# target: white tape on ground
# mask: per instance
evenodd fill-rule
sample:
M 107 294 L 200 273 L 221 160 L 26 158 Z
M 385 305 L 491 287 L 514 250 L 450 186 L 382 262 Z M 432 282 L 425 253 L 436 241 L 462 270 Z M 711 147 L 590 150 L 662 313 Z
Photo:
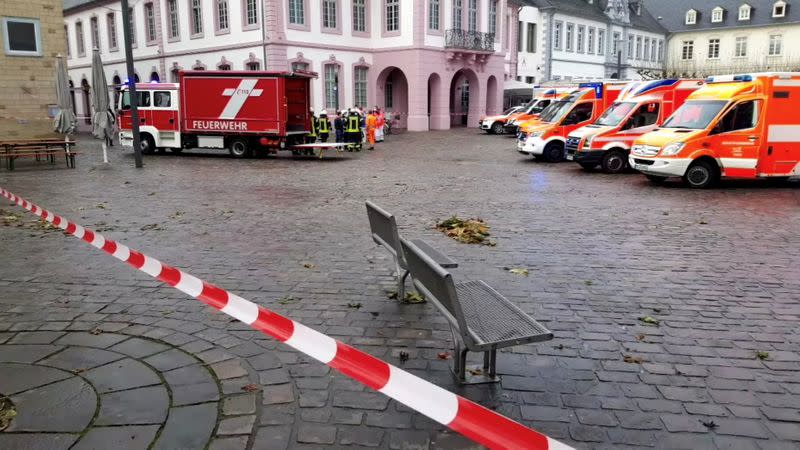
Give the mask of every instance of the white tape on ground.
M 317 331 L 303 325 L 293 320 L 294 331 L 291 337 L 285 343 L 299 351 L 305 353 L 321 362 L 327 364 L 335 358 L 337 351 L 337 344 L 335 340 Z
M 228 303 L 220 310 L 223 312 L 249 325 L 253 324 L 257 320 L 259 312 L 258 306 L 254 303 L 250 301 L 228 292 Z
M 455 419 L 458 411 L 458 400 L 456 395 L 422 379 L 389 364 L 390 374 L 387 384 L 379 391 L 399 401 L 409 407 L 440 423 L 448 424 Z

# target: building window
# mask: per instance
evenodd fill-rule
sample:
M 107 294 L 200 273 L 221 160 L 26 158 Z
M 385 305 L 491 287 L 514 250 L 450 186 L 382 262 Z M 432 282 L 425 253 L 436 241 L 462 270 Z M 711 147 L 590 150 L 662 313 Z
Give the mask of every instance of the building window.
M 468 31 L 477 31 L 477 14 L 478 4 L 477 6 L 478 0 L 468 0 Z
M 621 40 L 622 40 L 620 32 L 613 32 L 613 45 L 612 43 L 613 54 L 616 55 L 621 51 L 620 48 Z
M 152 3 L 146 3 L 144 6 L 145 25 L 146 37 L 146 42 L 152 42 L 156 40 L 156 29 L 155 22 L 154 7 Z
M 65 35 L 64 35 L 66 47 L 67 55 L 68 58 L 72 57 L 71 56 L 71 50 L 69 38 L 69 32 L 68 27 L 65 23 L 64 27 L 64 31 Z
M 720 52 L 720 39 L 717 38 L 713 39 L 709 39 L 708 44 L 708 59 L 718 59 Z
M 224 71 L 228 71 L 232 70 L 231 65 L 226 63 L 222 63 L 224 64 L 220 64 L 217 66 L 217 70 Z
M 782 35 L 769 35 L 769 43 L 768 56 L 778 56 L 782 54 Z
M 659 39 L 658 44 L 658 58 L 657 58 L 659 62 L 664 60 L 664 41 Z
M 367 72 L 368 68 L 363 66 L 358 66 L 354 68 L 354 104 L 361 106 L 367 105 Z
M 42 56 L 42 50 L 40 24 L 38 19 L 3 17 L 2 22 L 3 37 L 5 54 L 11 56 Z
M 389 109 L 393 108 L 393 84 L 391 80 L 387 80 L 384 87 L 384 99 L 385 109 Z
M 388 32 L 394 32 L 399 31 L 400 26 L 399 9 L 399 0 L 385 0 L 385 18 L 386 22 L 385 29 Z
M 256 25 L 258 24 L 258 5 L 257 0 L 245 0 L 245 23 L 247 26 Z
M 179 21 L 177 0 L 167 0 L 168 16 L 168 31 L 170 39 L 177 39 L 179 36 Z
M 688 25 L 692 25 L 696 24 L 697 16 L 697 12 L 694 10 L 688 10 L 685 16 L 685 24 Z
M 735 52 L 734 57 L 747 57 L 747 37 L 736 37 L 735 42 Z
M 738 20 L 742 21 L 746 21 L 750 20 L 751 11 L 751 7 L 749 5 L 745 4 L 741 6 L 740 5 L 738 12 Z
M 585 28 L 587 28 L 583 25 L 579 25 L 578 27 L 577 34 L 577 52 L 582 53 L 585 51 Z
M 527 23 L 527 30 L 526 39 L 527 53 L 536 53 L 536 24 L 532 23 Z
M 531 76 L 526 76 L 525 79 L 525 83 L 529 84 L 533 84 L 535 81 L 535 77 Z
M 636 40 L 635 57 L 636 60 L 642 59 L 642 37 L 640 36 L 636 36 Z
M 497 28 L 497 0 L 490 0 L 489 5 L 488 28 L 488 32 L 495 36 Z
M 246 70 L 252 71 L 256 71 L 260 70 L 260 63 L 258 62 L 247 62 L 245 66 Z
M 170 72 L 170 81 L 173 83 L 178 83 L 179 81 L 179 75 L 180 69 L 176 68 L 173 68 Z
M 606 44 L 605 35 L 606 31 L 602 29 L 598 29 L 597 32 L 597 54 L 600 55 L 604 55 L 605 53 Z
M 656 40 L 657 39 L 653 38 L 650 41 L 650 60 L 652 61 L 656 61 L 657 59 L 656 46 Z
M 593 27 L 589 27 L 588 30 L 587 52 L 591 54 L 595 54 L 595 37 L 596 29 Z
M 634 36 L 629 34 L 628 36 L 627 49 L 627 56 L 626 54 L 627 59 L 633 59 L 634 55 Z
M 452 28 L 458 30 L 462 29 L 462 16 L 463 6 L 462 4 L 463 0 L 453 0 L 453 24 Z
M 553 45 L 556 50 L 562 50 L 562 40 L 563 26 L 563 22 L 559 21 L 554 22 L 553 41 Z
M 337 28 L 337 0 L 322 0 L 322 28 L 335 29 Z
M 75 26 L 77 53 L 79 57 L 85 55 L 85 45 L 83 33 L 83 27 L 81 21 L 77 21 Z M 3 30 L 8 30 L 5 26 Z M 8 19 L 4 18 L 4 22 Z M 8 38 L 5 42 L 9 42 Z
M 711 22 L 714 23 L 719 23 L 723 21 L 724 10 L 720 7 L 717 7 L 712 10 Z
M 329 64 L 324 67 L 325 79 L 325 108 L 331 110 L 338 110 L 339 106 L 338 93 L 339 89 L 338 70 L 338 66 L 333 64 Z
M 107 22 L 107 28 L 109 47 L 110 50 L 116 50 L 118 47 L 118 42 L 116 24 L 116 16 L 113 12 L 107 14 L 106 18 Z
M 694 40 L 686 40 L 682 42 L 682 47 L 681 60 L 693 60 Z
M 190 19 L 191 25 L 192 35 L 200 35 L 203 33 L 202 16 L 202 7 L 201 0 L 191 0 L 191 15 Z
M 136 34 L 135 19 L 134 10 L 131 6 L 129 9 L 129 21 L 130 37 L 132 46 L 136 46 Z
M 309 69 L 309 64 L 304 62 L 292 62 L 291 65 L 291 69 L 293 72 L 296 71 L 308 71 Z
M 440 0 L 429 0 L 428 5 L 428 26 L 429 30 L 439 31 L 440 27 Z
M 229 15 L 228 0 L 216 0 L 216 31 L 229 31 Z
M 357 32 L 366 32 L 366 19 L 367 15 L 366 10 L 366 0 L 353 0 L 353 30 Z
M 98 21 L 97 17 L 90 17 L 90 34 L 92 49 L 100 49 L 99 28 Z
M 786 9 L 786 2 L 785 2 L 781 0 L 774 3 L 773 7 L 772 16 L 774 18 L 780 18 L 785 17 Z
M 305 21 L 304 0 L 289 0 L 289 23 L 295 25 L 304 25 Z
M 574 48 L 574 24 L 571 23 L 567 23 L 566 28 L 566 51 L 572 52 Z
M 650 58 L 650 38 L 646 37 L 643 42 L 644 42 L 643 51 L 643 57 L 642 59 L 647 62 Z

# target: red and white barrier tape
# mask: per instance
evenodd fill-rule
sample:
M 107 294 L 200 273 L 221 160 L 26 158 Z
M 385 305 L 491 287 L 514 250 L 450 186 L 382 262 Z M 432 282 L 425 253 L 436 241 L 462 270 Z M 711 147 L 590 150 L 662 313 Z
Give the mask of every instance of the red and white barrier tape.
M 187 294 L 333 368 L 353 379 L 392 398 L 480 444 L 491 448 L 508 449 L 566 450 L 572 448 L 510 419 L 385 362 L 292 320 L 268 310 L 252 302 L 159 261 L 67 220 L 0 188 L 2 196 L 76 237 Z

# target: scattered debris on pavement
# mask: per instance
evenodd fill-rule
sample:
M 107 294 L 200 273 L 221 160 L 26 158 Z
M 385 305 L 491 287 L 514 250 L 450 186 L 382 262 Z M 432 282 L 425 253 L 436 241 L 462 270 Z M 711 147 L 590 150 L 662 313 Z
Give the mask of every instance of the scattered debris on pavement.
M 496 242 L 487 238 L 490 236 L 489 227 L 482 219 L 469 219 L 463 220 L 455 216 L 450 217 L 450 218 L 437 223 L 435 228 L 450 237 L 462 243 L 475 244 L 481 244 L 491 246 L 495 246 Z

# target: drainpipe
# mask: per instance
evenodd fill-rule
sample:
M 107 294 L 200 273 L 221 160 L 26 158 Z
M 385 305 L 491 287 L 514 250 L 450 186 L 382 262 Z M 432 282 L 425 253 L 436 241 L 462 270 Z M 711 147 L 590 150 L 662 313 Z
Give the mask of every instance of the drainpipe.
M 552 74 L 552 62 L 553 44 L 552 40 L 553 38 L 554 16 L 554 11 L 549 13 L 548 21 L 547 38 L 546 36 L 547 42 L 547 49 L 545 59 L 545 80 L 551 80 Z M 562 34 L 564 31 L 562 29 Z
M 265 10 L 267 2 L 263 1 L 265 2 L 260 2 L 262 10 L 262 16 L 260 21 L 260 27 L 262 34 L 262 44 L 263 66 L 262 70 L 266 70 L 267 66 L 266 33 L 266 29 L 265 25 L 266 19 L 266 12 Z

